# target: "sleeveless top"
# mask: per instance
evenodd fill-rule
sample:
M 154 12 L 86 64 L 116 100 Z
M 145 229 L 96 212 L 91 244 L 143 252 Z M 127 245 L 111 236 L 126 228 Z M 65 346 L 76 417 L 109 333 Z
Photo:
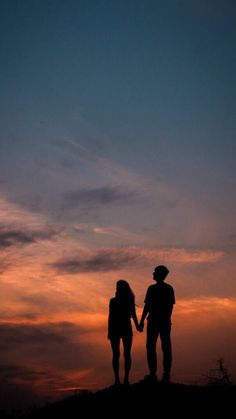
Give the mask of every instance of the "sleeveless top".
M 124 300 L 118 297 L 115 297 L 110 300 L 109 307 L 108 330 L 108 338 L 110 339 L 115 338 L 119 338 L 127 336 L 132 336 L 132 331 L 131 318 L 133 314 L 135 309 L 135 305 L 128 303 Z

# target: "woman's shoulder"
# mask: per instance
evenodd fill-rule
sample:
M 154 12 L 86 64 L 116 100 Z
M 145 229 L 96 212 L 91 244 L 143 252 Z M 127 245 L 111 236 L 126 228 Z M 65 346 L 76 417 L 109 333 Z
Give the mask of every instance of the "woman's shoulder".
M 109 304 L 112 305 L 114 305 L 116 302 L 117 298 L 116 297 L 112 297 L 110 300 Z

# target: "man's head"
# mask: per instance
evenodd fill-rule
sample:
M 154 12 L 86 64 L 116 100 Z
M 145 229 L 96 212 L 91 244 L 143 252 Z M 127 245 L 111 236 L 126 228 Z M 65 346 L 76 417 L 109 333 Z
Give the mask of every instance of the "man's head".
M 163 265 L 158 265 L 154 270 L 153 275 L 153 279 L 156 281 L 164 281 L 169 272 L 168 268 L 167 267 Z

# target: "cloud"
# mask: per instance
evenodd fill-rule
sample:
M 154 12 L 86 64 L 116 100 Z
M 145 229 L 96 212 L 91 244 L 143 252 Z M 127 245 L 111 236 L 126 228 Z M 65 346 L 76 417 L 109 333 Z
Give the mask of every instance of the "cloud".
M 20 377 L 21 380 L 26 381 L 34 381 L 38 378 L 40 378 L 44 377 L 48 375 L 45 371 L 40 371 L 30 370 L 24 367 L 18 365 L 12 364 L 0 364 L 0 375 L 2 380 L 13 380 L 13 381 Z
M 182 264 L 189 263 L 211 263 L 216 262 L 224 256 L 224 253 L 220 251 L 204 250 L 192 250 L 172 248 L 145 248 L 130 246 L 131 247 L 126 247 L 103 249 L 88 258 L 83 259 L 79 256 L 60 260 L 53 265 L 57 270 L 58 272 L 72 274 L 78 273 L 95 272 L 117 271 L 134 263 L 138 264 L 148 263 L 146 262 L 156 263 L 157 260 L 165 262 L 173 262 Z
M 58 234 L 61 227 L 50 222 L 43 216 L 24 209 L 19 205 L 0 198 L 0 249 L 6 249 L 15 245 L 22 245 L 22 246 L 35 243 L 40 241 L 49 239 Z
M 16 363 L 8 363 L 4 364 L 0 364 L 0 408 L 6 409 L 12 411 L 13 408 L 22 409 L 35 405 L 44 404 L 47 402 L 56 400 L 66 396 L 62 393 L 68 392 L 73 394 L 75 391 L 83 389 L 83 385 L 80 383 L 82 378 L 89 374 L 91 370 L 89 368 L 71 373 L 50 368 L 50 364 L 48 367 L 32 367 L 25 365 L 19 365 Z
M 137 233 L 128 229 L 124 228 L 120 226 L 110 225 L 101 225 L 93 223 L 75 223 L 73 226 L 73 233 L 82 235 L 87 239 L 88 238 L 95 243 L 95 239 L 99 243 L 103 242 L 103 246 L 105 246 L 113 240 L 116 239 L 116 246 L 122 245 L 126 242 L 126 245 L 135 243 L 137 244 L 143 242 L 143 234 Z
M 101 227 L 96 226 L 92 227 L 92 232 L 98 235 L 113 236 L 117 238 L 124 238 L 128 240 L 130 239 L 135 240 L 135 241 L 140 240 L 140 236 L 137 234 L 123 228 L 116 226 L 107 226 Z
M 133 255 L 122 251 L 103 250 L 98 252 L 95 255 L 83 260 L 79 258 L 64 259 L 55 263 L 54 266 L 59 272 L 74 274 L 74 273 L 99 272 L 114 271 L 118 270 L 134 261 L 137 255 Z
M 94 347 L 94 340 L 88 338 L 89 334 L 89 328 L 85 325 L 79 325 L 69 322 L 47 323 L 33 324 L 35 323 L 6 323 L 0 325 L 0 357 L 1 361 L 0 366 L 0 408 L 3 406 L 11 408 L 15 405 L 20 408 L 23 405 L 29 405 L 36 401 L 46 401 L 46 399 L 62 396 L 61 392 L 69 391 L 80 388 L 84 388 L 86 381 L 90 382 L 90 376 L 93 371 L 94 365 L 94 360 L 98 357 L 102 348 Z M 21 394 L 20 400 L 17 394 Z
M 203 316 L 207 313 L 214 314 L 214 320 L 221 318 L 221 320 L 227 316 L 228 318 L 235 319 L 236 309 L 236 298 L 209 296 L 210 297 L 205 296 L 200 298 L 180 299 L 178 301 L 178 316 L 193 315 L 199 315 Z M 206 324 L 200 323 L 201 327 L 206 326 Z M 199 319 L 195 318 L 196 323 Z
M 48 269 L 48 262 L 53 260 L 64 252 L 64 248 L 70 249 L 74 247 L 78 250 L 85 247 L 78 239 L 78 236 L 75 241 L 70 229 L 61 223 L 56 223 L 52 220 L 40 214 L 23 209 L 20 205 L 14 204 L 4 199 L 0 199 L 0 273 L 5 272 L 10 273 L 5 277 L 5 281 L 17 280 L 23 284 L 30 283 L 33 276 L 39 278 L 49 278 L 50 274 L 46 268 Z M 13 272 L 14 279 L 9 276 Z
M 129 249 L 135 252 L 137 251 L 142 258 L 146 259 L 151 261 L 160 260 L 178 263 L 182 264 L 189 263 L 213 263 L 223 258 L 225 252 L 208 249 L 196 249 L 196 250 L 181 248 L 143 248 L 139 249 L 134 247 Z
M 0 225 L 0 248 L 6 248 L 15 245 L 25 245 L 34 243 L 38 241 L 48 239 L 55 235 L 57 233 L 51 229 L 42 231 L 28 230 L 27 229 L 23 230 L 23 228 L 13 228 L 6 226 Z
M 18 347 L 21 345 L 50 345 L 53 343 L 60 343 L 65 342 L 65 331 L 67 334 L 69 329 L 73 325 L 69 323 L 60 323 L 55 325 L 51 324 L 42 325 L 5 323 L 0 325 L 0 333 L 1 339 L 0 348 L 7 347 L 11 348 L 13 344 Z
M 105 178 L 109 177 L 115 183 L 119 182 L 128 186 L 135 189 L 146 191 L 152 182 L 151 180 L 139 174 L 134 171 L 130 170 L 125 166 L 118 164 L 114 161 L 106 158 L 91 149 L 84 146 L 78 142 L 70 138 L 65 138 L 63 142 L 57 145 L 65 147 L 74 158 L 76 155 L 76 159 L 86 163 L 90 169 L 90 171 L 95 171 L 97 176 L 103 174 Z M 157 182 L 155 182 L 155 186 L 157 187 Z M 161 185 L 159 183 L 159 188 Z
M 48 378 L 46 371 L 36 370 L 35 368 L 31 369 L 21 365 L 17 365 L 14 361 L 12 363 L 0 364 L 0 409 L 6 409 L 10 411 L 15 408 L 18 409 L 22 409 L 39 403 L 43 400 L 40 400 L 39 391 L 37 393 L 35 383 L 43 381 Z M 50 379 L 49 375 L 48 379 Z
M 137 193 L 133 191 L 126 190 L 120 187 L 103 186 L 103 187 L 83 189 L 78 190 L 69 192 L 65 194 L 63 201 L 63 206 L 67 208 L 73 208 L 79 206 L 94 206 L 118 204 L 131 203 L 137 195 Z
M 78 325 L 72 322 L 40 323 L 36 324 L 32 323 L 10 323 L 6 322 L 0 325 L 0 357 L 3 364 L 20 362 L 20 365 L 26 365 L 30 368 L 37 366 L 48 365 L 51 369 L 68 370 L 80 370 L 82 364 L 86 370 L 91 362 L 91 354 L 93 351 L 93 346 L 90 346 L 84 337 L 89 333 L 89 328 L 85 325 Z

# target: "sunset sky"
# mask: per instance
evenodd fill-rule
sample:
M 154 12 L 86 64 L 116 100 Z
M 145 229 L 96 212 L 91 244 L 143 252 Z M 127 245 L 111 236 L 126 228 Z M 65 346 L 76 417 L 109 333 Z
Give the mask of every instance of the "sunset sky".
M 147 287 L 152 283 L 153 267 L 163 263 L 171 270 L 167 280 L 175 289 L 176 303 L 173 314 L 173 365 L 172 378 L 173 382 L 198 383 L 222 356 L 236 382 L 236 279 L 235 256 L 236 234 L 236 158 L 236 105 L 236 2 L 230 0 L 1 0 L 0 5 L 0 110 L 0 343 L 0 404 L 6 402 L 18 406 L 65 396 L 77 389 L 98 389 L 112 384 L 111 351 L 107 335 L 108 300 L 114 295 L 116 281 L 122 277 L 129 282 L 136 296 L 137 311 L 140 316 Z M 134 330 L 132 382 L 140 381 L 147 372 L 144 329 L 142 335 Z M 162 360 L 159 346 L 159 368 Z

